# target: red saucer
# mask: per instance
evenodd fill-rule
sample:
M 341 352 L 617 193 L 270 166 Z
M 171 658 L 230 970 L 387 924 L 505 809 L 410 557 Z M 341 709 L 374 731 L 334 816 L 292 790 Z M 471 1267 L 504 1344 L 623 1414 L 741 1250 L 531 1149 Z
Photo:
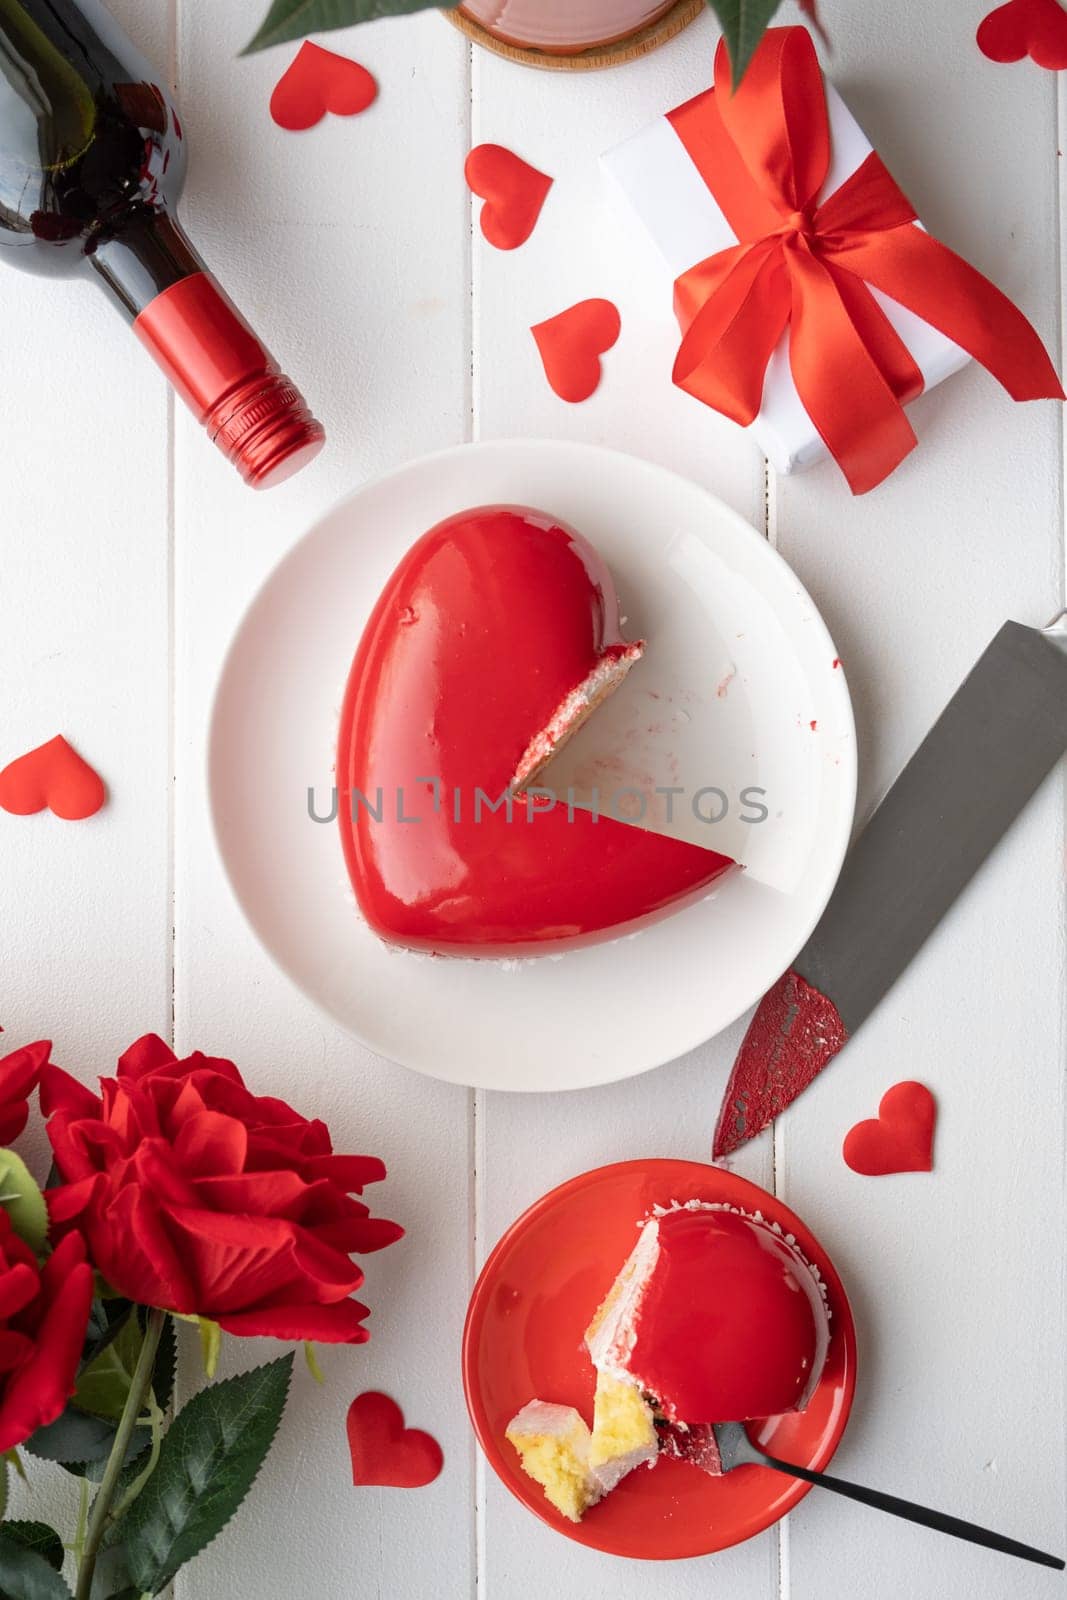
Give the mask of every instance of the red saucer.
M 583 1344 L 584 1329 L 634 1243 L 637 1221 L 654 1205 L 693 1198 L 735 1204 L 781 1224 L 824 1277 L 832 1316 L 830 1344 L 824 1373 L 806 1410 L 752 1425 L 752 1437 L 773 1453 L 815 1469 L 826 1468 L 843 1433 L 851 1407 L 856 1377 L 855 1329 L 845 1290 L 824 1249 L 800 1220 L 772 1194 L 722 1169 L 696 1162 L 650 1159 L 610 1165 L 576 1177 L 540 1199 L 512 1225 L 488 1258 L 471 1298 L 463 1341 L 463 1379 L 469 1411 L 482 1449 L 503 1483 L 541 1520 L 582 1544 L 620 1557 L 659 1560 L 702 1556 L 733 1545 L 769 1527 L 798 1503 L 810 1486 L 762 1467 L 744 1467 L 716 1480 L 683 1463 L 662 1458 L 652 1471 L 637 1470 L 578 1524 L 569 1523 L 547 1503 L 539 1486 L 524 1475 L 503 1433 L 512 1416 L 532 1397 L 573 1405 L 591 1422 L 594 1378 Z

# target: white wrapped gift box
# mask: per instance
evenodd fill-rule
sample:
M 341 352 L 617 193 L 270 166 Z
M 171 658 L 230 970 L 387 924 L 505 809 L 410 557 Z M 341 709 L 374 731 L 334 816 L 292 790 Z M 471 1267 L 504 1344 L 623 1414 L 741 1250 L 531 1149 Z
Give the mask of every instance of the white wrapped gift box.
M 601 165 L 654 241 L 670 275 L 664 293 L 669 297 L 674 280 L 704 259 L 736 244 L 738 239 L 670 121 L 665 115 L 601 157 Z M 789 473 L 827 456 L 827 448 L 800 400 L 788 362 L 789 327 L 768 366 L 761 410 L 748 429 L 778 472 Z M 935 386 L 970 362 L 969 354 L 923 319 L 873 287 L 871 293 L 907 347 L 923 377 L 925 390 Z M 872 153 L 871 144 L 836 91 L 827 83 L 825 87 L 831 139 L 831 165 L 819 201 L 834 193 Z

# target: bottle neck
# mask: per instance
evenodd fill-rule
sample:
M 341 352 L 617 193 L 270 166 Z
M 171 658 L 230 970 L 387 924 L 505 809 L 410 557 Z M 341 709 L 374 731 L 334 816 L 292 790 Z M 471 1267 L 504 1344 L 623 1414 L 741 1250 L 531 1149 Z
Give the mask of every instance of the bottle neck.
M 132 329 L 217 446 L 253 487 L 264 487 L 283 481 L 318 453 L 326 437 L 302 397 L 206 267 L 174 218 L 145 208 L 124 218 L 122 228 L 111 230 L 85 255 L 93 270 L 131 323 Z
M 102 239 L 85 255 L 89 265 L 132 323 L 160 293 L 196 274 L 206 272 L 207 268 L 175 218 L 164 212 L 141 207 L 129 214 L 121 227 Z

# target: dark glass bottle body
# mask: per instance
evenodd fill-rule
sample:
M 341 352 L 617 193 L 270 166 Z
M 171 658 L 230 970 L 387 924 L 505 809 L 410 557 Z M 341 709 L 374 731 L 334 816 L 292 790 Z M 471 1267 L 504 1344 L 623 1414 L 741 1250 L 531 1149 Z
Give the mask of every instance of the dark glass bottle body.
M 212 436 L 247 479 L 258 487 L 287 477 L 320 449 L 324 436 L 299 395 L 211 276 L 178 222 L 175 209 L 185 175 L 186 148 L 182 125 L 169 90 L 97 0 L 0 0 L 0 261 L 47 276 L 91 275 L 108 292 Z

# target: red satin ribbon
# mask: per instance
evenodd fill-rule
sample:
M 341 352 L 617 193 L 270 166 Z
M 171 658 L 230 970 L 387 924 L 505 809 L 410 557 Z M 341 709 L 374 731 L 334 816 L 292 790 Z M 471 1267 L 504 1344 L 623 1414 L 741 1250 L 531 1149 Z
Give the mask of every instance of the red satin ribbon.
M 923 390 L 922 374 L 867 286 L 873 286 L 922 317 L 984 365 L 1016 400 L 1065 397 L 1040 337 L 1019 310 L 987 279 L 916 225 L 915 211 L 874 152 L 839 189 L 819 203 L 830 165 L 831 143 L 823 80 L 811 38 L 802 26 L 768 30 L 736 94 L 732 92 L 728 57 L 721 42 L 715 62 L 715 86 L 668 117 L 739 240 L 681 275 L 675 284 L 675 305 L 683 336 L 674 369 L 675 384 L 744 426 L 760 411 L 768 361 L 788 328 L 790 365 L 800 400 L 855 493 L 867 492 L 888 476 L 917 442 L 902 406 Z

